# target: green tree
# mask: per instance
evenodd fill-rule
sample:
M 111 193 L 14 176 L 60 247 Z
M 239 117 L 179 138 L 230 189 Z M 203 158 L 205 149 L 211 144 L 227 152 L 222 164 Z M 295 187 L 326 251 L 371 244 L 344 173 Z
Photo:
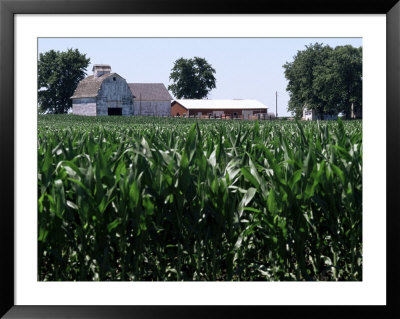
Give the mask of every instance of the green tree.
M 76 49 L 69 49 L 65 52 L 51 50 L 40 54 L 38 64 L 38 96 L 39 112 L 44 113 L 49 113 L 58 114 L 67 113 L 72 106 L 72 102 L 70 98 L 73 94 L 78 84 L 86 75 L 86 69 L 90 62 L 90 58 L 86 58 L 86 54 L 82 54 Z
M 201 99 L 207 96 L 210 91 L 214 88 L 216 88 L 215 69 L 203 58 L 195 57 L 192 59 L 187 59 L 181 58 L 175 61 L 169 79 L 173 81 L 173 84 L 169 85 L 168 88 L 176 98 Z
M 352 104 L 356 113 L 362 111 L 362 48 L 355 48 L 349 45 L 344 46 L 340 46 L 333 48 L 317 43 L 306 46 L 306 49 L 298 52 L 293 61 L 284 65 L 286 79 L 288 80 L 287 90 L 289 93 L 290 98 L 288 110 L 297 116 L 301 116 L 304 108 L 315 110 L 319 115 L 344 113 L 347 118 L 350 118 Z
M 284 66 L 285 72 L 285 76 L 288 81 L 287 90 L 289 93 L 290 100 L 289 101 L 288 110 L 295 114 L 299 118 L 302 114 L 304 108 L 315 110 L 318 114 L 323 115 L 325 104 L 320 91 L 320 88 L 314 85 L 315 75 L 316 69 L 323 64 L 325 59 L 329 56 L 329 53 L 333 48 L 317 43 L 306 46 L 306 49 L 302 51 L 298 51 L 292 63 L 287 62 Z
M 314 86 L 318 90 L 322 92 L 322 97 L 328 107 L 336 113 L 343 113 L 347 119 L 351 117 L 351 106 L 353 105 L 354 111 L 359 114 L 362 110 L 362 48 L 355 48 L 350 45 L 345 46 L 338 46 L 334 49 L 321 67 L 316 68 Z

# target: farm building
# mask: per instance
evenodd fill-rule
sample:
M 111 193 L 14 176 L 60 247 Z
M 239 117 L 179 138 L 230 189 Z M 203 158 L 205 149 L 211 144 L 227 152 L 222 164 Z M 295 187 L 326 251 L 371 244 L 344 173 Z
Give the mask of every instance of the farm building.
M 93 116 L 102 115 L 133 115 L 133 95 L 125 79 L 116 73 L 112 73 L 110 65 L 100 64 L 93 65 L 93 74 L 80 81 L 72 97 L 73 114 Z
M 93 116 L 108 115 L 136 115 L 159 116 L 170 116 L 171 102 L 172 98 L 163 83 L 129 83 L 117 73 L 112 73 L 110 65 L 100 64 L 93 65 L 93 74 L 80 81 L 72 97 L 72 114 Z
M 210 118 L 222 118 L 227 117 L 231 118 L 252 119 L 259 117 L 268 118 L 268 107 L 256 100 L 237 99 L 229 100 L 218 100 L 180 99 L 171 102 L 171 116 Z
M 128 85 L 134 97 L 133 107 L 134 109 L 134 115 L 157 116 L 170 116 L 171 102 L 172 98 L 170 94 L 163 83 L 129 83 Z
M 323 114 L 322 116 L 317 114 L 315 110 L 309 110 L 305 108 L 303 110 L 303 114 L 302 119 L 305 120 L 337 120 L 339 116 L 335 115 Z

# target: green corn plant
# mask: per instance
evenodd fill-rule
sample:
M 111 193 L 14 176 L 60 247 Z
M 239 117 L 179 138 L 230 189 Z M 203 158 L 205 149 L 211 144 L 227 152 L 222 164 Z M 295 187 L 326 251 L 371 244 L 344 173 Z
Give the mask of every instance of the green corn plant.
M 214 281 L 263 280 L 362 280 L 362 121 L 310 122 L 268 121 L 228 121 L 139 117 L 86 117 L 67 115 L 45 115 L 38 118 L 38 279 L 48 281 L 101 280 L 135 281 L 200 280 Z

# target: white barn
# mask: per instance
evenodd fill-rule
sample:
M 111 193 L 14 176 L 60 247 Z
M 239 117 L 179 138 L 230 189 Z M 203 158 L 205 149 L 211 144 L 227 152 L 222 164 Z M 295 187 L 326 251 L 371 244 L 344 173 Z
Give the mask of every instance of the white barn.
M 95 64 L 93 67 L 93 74 L 80 81 L 72 97 L 72 114 L 92 116 L 125 115 L 164 116 L 170 116 L 171 102 L 171 96 L 163 83 L 130 83 L 128 84 L 126 80 L 116 73 L 111 72 L 111 66 L 104 64 Z
M 153 116 L 170 116 L 171 100 L 172 98 L 170 94 L 163 83 L 129 83 L 128 85 L 134 97 L 133 107 L 134 111 L 134 115 Z
M 105 115 L 133 115 L 133 96 L 126 80 L 116 73 L 112 73 L 110 65 L 99 64 L 93 65 L 93 74 L 80 81 L 72 97 L 72 110 L 73 114 L 92 116 Z

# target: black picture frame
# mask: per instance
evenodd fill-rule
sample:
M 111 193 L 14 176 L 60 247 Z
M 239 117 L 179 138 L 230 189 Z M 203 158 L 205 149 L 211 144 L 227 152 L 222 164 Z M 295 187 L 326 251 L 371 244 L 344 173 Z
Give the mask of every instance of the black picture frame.
M 226 318 L 242 318 L 261 315 L 265 317 L 286 316 L 301 318 L 321 317 L 328 318 L 348 318 L 370 316 L 377 318 L 400 318 L 398 285 L 399 277 L 397 271 L 399 259 L 399 224 L 396 182 L 399 178 L 399 169 L 400 105 L 400 0 L 328 0 L 322 1 L 308 0 L 289 0 L 256 2 L 252 0 L 244 2 L 209 0 L 193 1 L 171 0 L 167 1 L 157 0 L 53 0 L 49 1 L 37 0 L 0 0 L 0 179 L 1 183 L 0 202 L 0 242 L 2 246 L 0 268 L 0 315 L 6 318 L 197 318 L 211 317 Z M 386 211 L 387 225 L 387 277 L 382 279 L 387 281 L 387 306 L 16 306 L 14 302 L 14 187 L 15 161 L 14 150 L 14 14 L 45 14 L 147 14 L 218 14 L 222 13 L 271 14 L 311 14 L 386 14 L 387 22 L 386 36 L 387 44 L 387 54 L 386 147 L 386 171 L 387 185 Z M 378 170 L 381 164 L 377 163 Z

